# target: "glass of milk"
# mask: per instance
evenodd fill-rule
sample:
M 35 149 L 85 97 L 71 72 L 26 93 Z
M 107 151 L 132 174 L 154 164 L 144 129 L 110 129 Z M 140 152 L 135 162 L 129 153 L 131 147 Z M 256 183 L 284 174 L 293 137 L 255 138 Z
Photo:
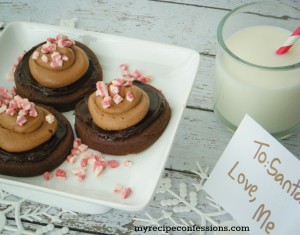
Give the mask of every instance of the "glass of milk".
M 222 122 L 231 130 L 235 130 L 243 118 L 245 114 L 249 115 L 269 132 L 278 138 L 283 138 L 292 134 L 299 128 L 300 124 L 300 38 L 288 52 L 283 55 L 277 55 L 276 51 L 288 38 L 291 34 L 300 24 L 300 10 L 283 4 L 271 2 L 262 2 L 244 5 L 232 11 L 223 18 L 218 27 L 217 35 L 218 47 L 216 59 L 216 79 L 213 93 L 214 111 Z

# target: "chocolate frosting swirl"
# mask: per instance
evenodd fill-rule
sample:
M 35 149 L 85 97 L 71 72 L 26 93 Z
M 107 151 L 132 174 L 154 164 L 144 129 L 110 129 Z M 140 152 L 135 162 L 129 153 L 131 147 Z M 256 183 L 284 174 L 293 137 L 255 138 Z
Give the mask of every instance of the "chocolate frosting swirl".
M 45 117 L 51 113 L 47 110 L 40 107 L 36 107 L 37 113 L 37 117 L 28 117 L 26 122 L 22 127 L 16 123 L 17 115 L 11 116 L 4 112 L 0 114 L 0 148 L 8 152 L 22 152 L 30 150 L 36 147 L 49 140 L 53 135 L 56 131 L 57 127 L 57 120 L 55 119 L 51 124 L 46 121 Z
M 160 115 L 164 109 L 167 104 L 165 97 L 161 93 L 161 92 L 154 87 L 150 85 L 137 81 L 135 81 L 134 84 L 143 90 L 148 95 L 150 102 L 149 108 L 147 113 L 141 121 L 134 125 L 125 129 L 117 131 L 111 131 L 105 130 L 97 126 L 92 117 L 89 111 L 88 106 L 88 96 L 86 97 L 78 103 L 75 109 L 75 115 L 92 128 L 97 132 L 97 138 L 101 141 L 113 141 L 124 140 L 132 136 L 140 133 L 153 123 L 156 119 L 160 117 Z
M 96 125 L 103 129 L 108 130 L 120 130 L 125 129 L 136 124 L 142 120 L 148 112 L 150 103 L 148 95 L 144 91 L 138 87 L 133 85 L 129 87 L 121 87 L 121 91 L 120 94 L 123 99 L 119 104 L 112 102 L 110 107 L 104 108 L 102 104 L 103 97 L 99 96 L 96 96 L 96 91 L 89 97 L 88 104 L 89 111 Z M 126 92 L 132 92 L 134 99 L 131 101 L 126 100 L 125 97 Z M 111 93 L 111 98 L 113 95 Z
M 102 80 L 102 71 L 98 64 L 94 61 L 95 59 L 91 50 L 83 44 L 77 41 L 76 40 L 76 45 L 86 52 L 89 61 L 87 70 L 80 79 L 71 84 L 63 87 L 55 88 L 51 88 L 45 87 L 39 84 L 33 77 L 30 71 L 29 64 L 30 57 L 37 48 L 43 44 L 42 43 L 30 49 L 23 57 L 19 63 L 16 70 L 15 77 L 15 82 L 18 83 L 24 87 L 28 87 L 29 86 L 37 92 L 42 94 L 48 97 L 54 97 L 68 95 L 78 91 L 79 89 L 88 88 L 93 84 L 94 85 L 98 79 Z
M 50 88 L 57 88 L 64 87 L 73 83 L 80 79 L 86 72 L 89 66 L 89 61 L 84 51 L 80 48 L 75 45 L 69 48 L 67 47 L 59 48 L 58 46 L 57 52 L 66 56 L 67 60 L 63 62 L 62 67 L 54 68 L 50 67 L 51 55 L 49 54 L 44 54 L 48 62 L 44 62 L 40 55 L 37 59 L 33 59 L 32 56 L 29 59 L 29 67 L 33 78 L 42 86 Z M 34 51 L 41 55 L 42 45 Z
M 32 149 L 26 151 L 20 152 L 9 152 L 1 148 L 0 149 L 0 160 L 6 162 L 14 162 L 18 163 L 25 162 L 38 162 L 43 160 L 47 158 L 58 146 L 61 141 L 65 136 L 67 133 L 67 128 L 58 118 L 57 121 L 57 127 L 51 138 L 47 141 L 39 145 Z

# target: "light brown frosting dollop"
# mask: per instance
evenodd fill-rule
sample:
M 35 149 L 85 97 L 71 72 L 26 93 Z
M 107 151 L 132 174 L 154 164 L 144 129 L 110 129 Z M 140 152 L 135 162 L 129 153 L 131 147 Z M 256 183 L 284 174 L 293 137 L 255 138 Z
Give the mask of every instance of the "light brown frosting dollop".
M 134 97 L 133 101 L 129 101 L 124 98 L 124 100 L 118 104 L 117 104 L 112 101 L 111 106 L 105 109 L 102 104 L 103 97 L 97 96 L 95 91 L 89 98 L 88 103 L 88 107 L 94 122 L 96 123 L 96 125 L 105 130 L 120 130 L 125 129 L 134 125 L 141 121 L 147 113 L 149 109 L 150 101 L 148 95 L 141 89 L 134 85 L 129 87 L 122 87 L 119 94 L 123 97 L 125 97 L 125 94 L 129 91 L 131 91 Z M 111 98 L 114 94 L 110 94 Z
M 37 117 L 28 117 L 26 122 L 23 126 L 19 126 L 16 122 L 16 115 L 12 116 L 8 115 L 4 112 L 0 114 L 0 148 L 1 148 L 8 152 L 21 152 L 25 151 L 30 150 L 36 147 L 50 139 L 55 133 L 58 125 L 56 118 L 51 124 L 47 122 L 45 118 L 50 112 L 44 108 L 36 106 L 36 110 L 38 114 Z
M 63 62 L 62 67 L 54 68 L 50 66 L 51 60 L 51 53 L 45 54 L 41 53 L 42 46 L 38 47 L 36 51 L 40 54 L 37 59 L 33 59 L 31 55 L 29 61 L 29 65 L 30 71 L 34 79 L 41 85 L 45 87 L 52 88 L 58 88 L 66 86 L 71 84 L 75 82 L 81 78 L 86 72 L 89 66 L 88 57 L 82 49 L 75 45 L 71 47 L 57 47 L 57 52 L 63 55 L 67 55 L 67 60 Z M 43 61 L 42 58 L 43 55 L 47 57 L 47 62 Z

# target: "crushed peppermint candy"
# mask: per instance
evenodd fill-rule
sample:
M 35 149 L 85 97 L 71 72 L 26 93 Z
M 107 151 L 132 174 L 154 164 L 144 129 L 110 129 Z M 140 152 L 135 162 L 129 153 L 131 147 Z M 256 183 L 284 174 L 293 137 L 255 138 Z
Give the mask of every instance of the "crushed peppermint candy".
M 57 61 L 61 59 L 61 55 L 58 51 L 54 51 L 51 55 L 52 62 L 53 61 Z
M 88 171 L 92 171 L 95 176 L 99 176 L 106 168 L 107 165 L 110 168 L 115 168 L 119 167 L 119 162 L 113 159 L 111 160 L 105 160 L 101 153 L 96 152 L 87 152 L 88 146 L 82 143 L 80 138 L 74 138 L 72 152 L 69 156 L 68 154 L 66 161 L 71 164 L 74 164 L 80 156 L 80 160 L 77 166 L 71 169 L 70 172 L 78 181 L 83 181 L 87 178 Z M 127 199 L 131 194 L 133 190 L 129 187 L 124 187 L 120 185 L 116 184 L 114 187 L 113 191 L 119 194 L 122 199 Z M 62 180 L 66 180 L 67 176 L 67 172 L 61 168 L 57 168 L 55 171 L 55 177 Z M 44 180 L 48 181 L 52 179 L 52 172 L 45 172 L 43 175 Z M 125 160 L 123 163 L 124 166 L 129 166 L 133 163 L 129 160 Z
M 116 160 L 109 160 L 108 159 L 107 164 L 110 168 L 117 168 L 119 166 L 119 162 Z
M 18 115 L 16 121 L 16 122 L 19 126 L 23 126 L 27 121 L 27 120 L 24 115 Z
M 9 72 L 7 73 L 6 78 L 8 80 L 14 80 L 14 76 L 17 66 L 23 57 L 26 53 L 26 52 L 24 49 L 21 55 L 17 57 L 17 63 L 12 65 L 12 66 Z
M 54 51 L 51 55 L 52 62 L 51 60 L 50 66 L 53 68 L 58 68 L 62 67 L 63 63 L 62 56 L 58 51 Z
M 56 51 L 56 44 L 53 43 L 49 41 L 46 41 L 46 43 L 42 45 L 41 51 L 43 54 L 54 53 L 52 52 Z
M 41 60 L 46 63 L 48 62 L 48 57 L 46 55 L 42 55 Z
M 126 81 L 126 83 L 124 83 L 124 87 L 130 87 L 134 84 L 133 83 L 132 81 Z
M 118 95 L 120 94 L 115 94 L 113 98 L 114 103 L 118 104 L 122 102 L 123 100 L 122 96 Z
M 55 176 L 60 179 L 65 180 L 67 175 L 65 170 L 64 170 L 60 168 L 58 168 L 55 172 Z
M 132 92 L 131 91 L 127 91 L 126 94 L 126 100 L 130 102 L 132 102 L 134 100 L 134 96 Z
M 112 83 L 113 85 L 118 86 L 120 86 L 118 87 L 122 86 L 125 82 L 123 78 L 117 78 L 113 80 Z
M 57 68 L 61 68 L 63 64 L 63 60 L 60 59 L 56 61 L 52 61 L 50 64 L 51 67 L 57 69 Z
M 101 172 L 102 174 L 102 172 L 106 167 L 106 163 L 103 157 L 101 156 L 102 157 L 95 158 L 94 164 L 93 167 L 93 171 L 96 176 L 100 175 Z
M 52 124 L 54 122 L 55 118 L 53 114 L 49 114 L 45 116 L 46 121 L 50 124 Z
M 8 106 L 4 105 L 0 107 L 0 114 L 6 111 L 7 107 Z
M 128 70 L 128 65 L 124 64 L 122 64 L 118 67 L 121 69 L 121 73 L 122 77 L 117 78 L 111 81 L 111 83 L 107 84 L 106 84 L 102 81 L 97 82 L 96 85 L 96 96 L 98 96 L 102 97 L 102 107 L 105 109 L 110 108 L 112 100 L 115 104 L 120 104 L 123 100 L 127 100 L 128 102 L 132 102 L 135 98 L 132 92 L 131 91 L 127 91 L 124 98 L 120 95 L 121 87 L 131 87 L 133 83 L 134 80 L 139 81 L 145 83 L 147 83 L 151 81 L 151 76 L 147 75 L 143 75 L 140 71 L 136 69 L 132 74 Z M 109 91 L 113 94 L 112 98 L 109 93 Z
M 71 47 L 76 44 L 75 43 L 74 41 L 69 39 L 67 35 L 59 34 L 58 36 L 57 34 L 55 41 L 58 45 L 58 46 L 62 48 L 65 47 Z
M 12 116 L 17 115 L 16 120 L 17 125 L 22 126 L 27 122 L 27 116 L 34 117 L 36 117 L 38 114 L 35 108 L 35 104 L 34 103 L 29 101 L 27 98 L 23 98 L 16 94 L 15 88 L 14 88 L 10 91 L 2 87 L 0 87 L 0 113 L 4 113 L 4 112 L 8 115 Z
M 83 152 L 87 150 L 88 148 L 88 146 L 84 144 L 80 144 L 78 147 L 78 150 L 81 152 Z
M 75 138 L 73 142 L 73 148 L 71 150 L 71 154 L 67 156 L 67 162 L 72 163 L 72 164 L 76 162 L 78 158 L 78 154 L 79 155 L 84 152 L 88 149 L 88 146 L 83 144 L 82 143 L 80 138 Z
M 121 198 L 125 199 L 129 197 L 129 196 L 132 192 L 132 189 L 129 187 L 123 187 L 119 185 L 115 185 L 114 188 L 114 192 L 119 193 L 120 193 Z
M 120 87 L 117 85 L 112 84 L 112 85 L 109 86 L 110 91 L 114 94 L 118 94 L 120 91 Z
M 68 55 L 59 53 L 57 49 L 60 48 L 67 47 L 69 48 L 75 45 L 75 41 L 69 39 L 67 35 L 60 34 L 55 37 L 57 38 L 48 38 L 46 42 L 42 45 L 41 52 L 42 53 L 41 60 L 46 63 L 48 63 L 48 58 L 45 54 L 50 54 L 51 59 L 50 64 L 51 67 L 55 69 L 61 68 L 63 66 L 63 62 L 69 60 Z M 33 52 L 32 57 L 35 61 L 40 55 L 38 51 L 34 51 L 36 52 Z
M 128 65 L 124 64 L 122 64 L 119 66 L 122 71 L 128 70 Z
M 68 59 L 67 55 L 63 54 L 61 54 L 61 59 L 64 61 L 68 61 L 69 57 Z
M 10 91 L 9 91 L 5 88 L 4 87 L 0 87 L 0 102 L 2 102 L 6 101 L 8 104 L 9 99 L 10 101 L 16 93 L 15 88 L 14 88 Z
M 128 65 L 124 64 L 121 64 L 119 67 L 121 71 L 121 75 L 122 74 L 124 79 L 127 80 L 131 80 L 131 81 L 135 80 L 140 81 L 144 83 L 149 83 L 152 79 L 153 78 L 149 75 L 143 75 L 140 71 L 136 69 L 133 73 L 130 73 L 128 69 Z
M 82 160 L 81 158 L 80 165 L 82 168 L 87 167 L 88 163 L 89 158 L 88 160 L 88 158 L 83 158 Z
M 78 148 L 74 148 L 71 150 L 71 154 L 76 155 L 77 155 L 81 154 L 80 150 L 76 149 Z
M 132 191 L 133 190 L 129 187 L 125 187 L 125 188 L 120 185 L 116 184 L 118 185 L 115 185 L 114 190 L 114 192 L 119 193 L 121 197 L 121 198 L 125 199 L 128 198 Z
M 120 165 L 118 161 L 113 159 L 106 161 L 104 157 L 101 153 L 97 152 L 91 152 L 87 151 L 88 146 L 82 143 L 80 138 L 75 138 L 73 142 L 73 147 L 70 155 L 68 155 L 66 161 L 71 164 L 78 162 L 78 164 L 70 170 L 71 175 L 73 175 L 79 181 L 84 181 L 86 178 L 89 171 L 92 171 L 95 176 L 99 176 L 106 168 L 116 168 Z M 114 187 L 113 191 L 120 194 L 120 197 L 124 199 L 128 198 L 132 192 L 132 189 L 129 187 L 124 187 L 120 185 L 116 184 Z M 61 168 L 57 168 L 55 172 L 55 177 L 64 180 L 67 178 L 67 172 Z M 45 172 L 43 175 L 44 180 L 49 181 L 52 177 L 51 172 Z M 123 163 L 124 166 L 128 166 L 133 163 L 129 160 L 125 160 Z
M 80 138 L 75 138 L 73 142 L 73 148 L 75 148 L 75 149 L 79 147 L 82 143 Z
M 3 112 L 7 109 L 7 106 L 9 105 L 10 99 L 11 101 L 13 97 L 12 96 L 11 92 L 9 92 L 6 88 L 2 87 L 0 87 L 0 107 L 2 108 Z
M 131 193 L 132 193 L 132 189 L 130 187 L 126 187 L 126 188 L 121 189 L 120 194 L 123 199 L 124 199 L 128 198 Z
M 71 170 L 71 173 L 74 174 L 79 181 L 83 181 L 86 177 L 86 170 L 81 168 L 82 169 L 77 169 L 75 168 Z
M 105 168 L 101 165 L 97 165 L 99 166 L 95 166 L 93 170 L 93 171 L 96 176 L 100 175 L 104 169 Z
M 43 178 L 47 181 L 49 181 L 52 177 L 52 176 L 51 172 L 47 172 L 49 171 L 43 173 Z
M 37 59 L 39 56 L 39 52 L 38 51 L 34 51 L 32 55 L 32 59 L 37 60 Z
M 98 96 L 105 97 L 109 96 L 109 95 L 106 84 L 102 81 L 100 81 L 96 83 L 97 92 L 96 95 Z
M 111 106 L 111 100 L 112 100 L 110 96 L 107 96 L 103 98 L 102 103 L 103 108 L 105 109 Z
M 72 164 L 76 162 L 78 157 L 76 157 L 78 156 L 74 154 L 70 154 L 69 156 L 68 154 L 66 161 Z

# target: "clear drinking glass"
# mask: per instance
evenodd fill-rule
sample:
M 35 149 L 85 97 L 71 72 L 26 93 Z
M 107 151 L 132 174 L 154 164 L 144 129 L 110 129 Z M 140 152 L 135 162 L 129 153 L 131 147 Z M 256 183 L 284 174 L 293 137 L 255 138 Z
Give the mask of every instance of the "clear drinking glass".
M 284 55 L 277 55 L 276 51 L 286 40 L 289 36 L 300 24 L 300 10 L 280 3 L 268 2 L 261 2 L 248 4 L 233 10 L 223 18 L 218 27 L 217 36 L 218 46 L 216 60 L 216 76 L 213 95 L 214 111 L 222 122 L 231 130 L 235 130 L 243 118 L 245 114 L 248 114 L 268 131 L 276 137 L 281 138 L 288 136 L 300 127 L 300 40 L 294 44 L 292 48 Z

